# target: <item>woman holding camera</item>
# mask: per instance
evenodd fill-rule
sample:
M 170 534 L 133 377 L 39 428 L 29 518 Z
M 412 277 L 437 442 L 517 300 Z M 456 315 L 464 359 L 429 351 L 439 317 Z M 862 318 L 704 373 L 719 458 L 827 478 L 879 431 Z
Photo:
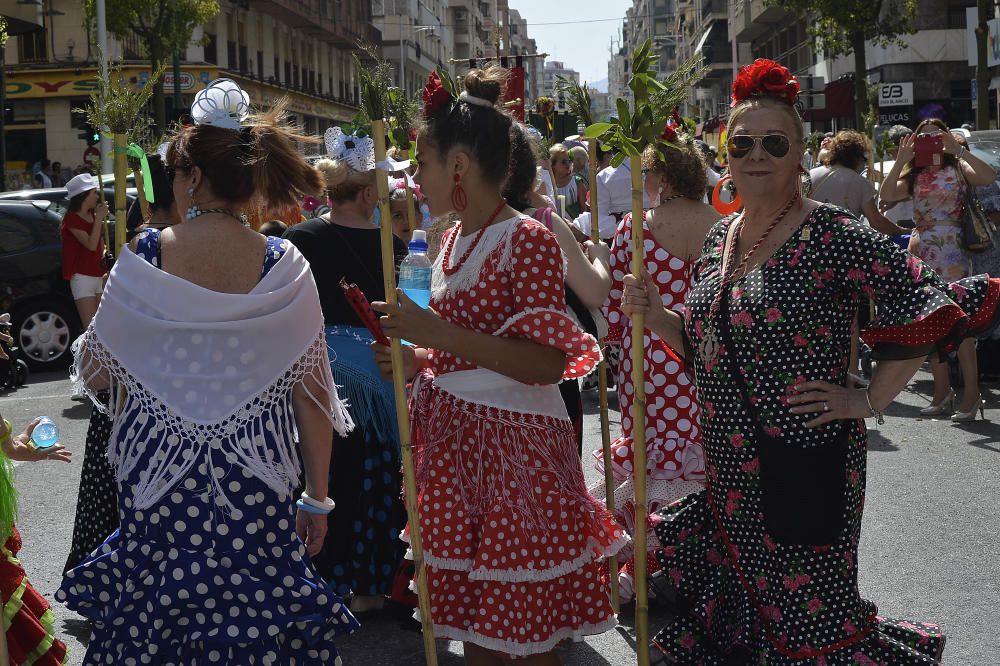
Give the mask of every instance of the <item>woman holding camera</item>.
M 902 140 L 895 163 L 883 183 L 880 194 L 883 200 L 891 202 L 912 198 L 915 227 L 908 250 L 936 272 L 941 279 L 952 282 L 971 275 L 971 261 L 962 244 L 962 222 L 964 214 L 964 197 L 967 187 L 989 185 L 996 180 L 996 172 L 990 166 L 974 155 L 951 134 L 942 120 L 931 118 L 920 122 L 915 132 Z M 958 410 L 952 414 L 956 396 L 953 390 L 947 362 L 936 359 L 929 360 L 935 384 L 932 404 L 920 411 L 924 416 L 951 415 L 952 421 L 970 421 L 975 419 L 977 410 L 983 415 L 983 401 L 979 390 L 976 348 L 973 340 L 967 339 L 958 348 L 958 359 L 964 386 Z M 940 137 L 943 153 L 938 155 L 940 165 L 918 166 L 914 161 L 917 143 Z
M 102 226 L 108 214 L 108 206 L 104 201 L 99 202 L 98 181 L 90 174 L 81 174 L 71 179 L 66 186 L 70 204 L 61 226 L 63 278 L 69 282 L 76 307 L 84 329 L 88 326 L 98 307 L 103 289 L 103 280 L 107 271 L 103 261 L 104 249 Z

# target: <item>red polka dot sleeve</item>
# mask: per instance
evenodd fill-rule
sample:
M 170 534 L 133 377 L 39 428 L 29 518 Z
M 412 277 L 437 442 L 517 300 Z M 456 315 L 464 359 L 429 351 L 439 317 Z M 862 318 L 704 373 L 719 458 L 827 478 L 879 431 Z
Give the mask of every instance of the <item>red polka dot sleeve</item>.
M 523 219 L 514 231 L 511 243 L 511 265 L 510 286 L 514 299 L 513 314 L 495 334 L 503 336 L 528 339 L 543 345 L 560 349 L 566 356 L 563 380 L 585 376 L 600 361 L 600 350 L 595 338 L 583 331 L 568 314 L 565 299 L 563 254 L 553 233 L 534 220 Z
M 624 333 L 624 325 L 627 317 L 620 309 L 623 292 L 623 282 L 625 275 L 630 273 L 631 254 L 630 250 L 631 242 L 631 215 L 627 214 L 619 226 L 612 240 L 609 266 L 612 280 L 612 287 L 608 297 L 603 307 L 603 313 L 608 323 L 609 331 L 606 337 L 606 341 L 613 344 L 620 344 Z

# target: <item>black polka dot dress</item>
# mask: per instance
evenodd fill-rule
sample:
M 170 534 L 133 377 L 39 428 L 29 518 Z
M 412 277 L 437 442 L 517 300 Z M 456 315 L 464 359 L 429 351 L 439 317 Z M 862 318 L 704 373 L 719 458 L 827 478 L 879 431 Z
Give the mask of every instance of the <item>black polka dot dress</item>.
M 843 421 L 810 430 L 803 424 L 814 417 L 791 413 L 786 400 L 794 385 L 816 378 L 844 385 L 847 370 L 852 316 L 862 299 L 875 298 L 880 313 L 864 336 L 880 358 L 912 358 L 957 344 L 961 330 L 982 330 L 994 325 L 1000 282 L 981 276 L 948 285 L 916 259 L 842 209 L 824 205 L 809 215 L 798 231 L 761 266 L 726 288 L 720 314 L 728 330 L 716 355 L 703 343 L 712 331 L 709 309 L 720 283 L 722 243 L 732 219 L 722 220 L 711 232 L 695 269 L 695 285 L 687 297 L 686 330 L 701 403 L 708 490 L 683 498 L 656 515 L 663 581 L 677 593 L 679 612 L 656 636 L 654 644 L 679 664 L 884 665 L 938 664 L 945 640 L 938 625 L 881 618 L 874 603 L 861 598 L 857 586 L 857 556 L 865 488 L 867 442 L 864 421 Z M 831 498 L 843 499 L 831 537 L 819 543 L 776 537 L 773 520 L 781 511 L 767 509 L 777 486 L 767 481 L 780 466 L 771 453 L 785 442 L 793 453 L 840 445 L 842 466 L 833 476 Z
M 73 568 L 102 543 L 118 528 L 117 488 L 113 471 L 106 457 L 108 442 L 111 436 L 112 422 L 108 415 L 94 408 L 91 414 L 87 435 L 71 545 L 64 572 Z M 107 393 L 98 396 L 103 400 L 107 399 Z

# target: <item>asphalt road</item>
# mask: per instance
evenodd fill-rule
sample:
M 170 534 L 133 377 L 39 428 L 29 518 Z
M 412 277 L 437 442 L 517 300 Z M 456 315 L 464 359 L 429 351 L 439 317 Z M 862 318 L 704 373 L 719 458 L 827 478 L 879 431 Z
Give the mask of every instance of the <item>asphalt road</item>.
M 860 554 L 860 584 L 863 595 L 874 600 L 884 615 L 942 623 L 948 635 L 944 664 L 986 666 L 1000 665 L 1000 523 L 1000 425 L 988 421 L 956 426 L 949 421 L 920 419 L 917 410 L 926 404 L 931 380 L 922 372 L 889 411 L 885 426 L 871 433 L 867 499 Z M 45 463 L 17 465 L 17 486 L 20 496 L 20 528 L 25 543 L 20 557 L 34 585 L 50 600 L 59 583 L 71 536 L 89 407 L 69 400 L 69 384 L 64 374 L 34 375 L 29 386 L 0 397 L 0 410 L 19 427 L 36 415 L 51 415 L 60 425 L 64 442 L 78 458 L 71 464 Z M 420 635 L 404 627 L 399 616 L 362 617 L 363 630 L 338 642 L 346 666 L 413 666 L 424 663 Z M 565 663 L 584 666 L 635 664 L 632 615 L 624 612 L 617 629 L 564 649 Z M 68 664 L 81 665 L 89 631 L 85 622 L 58 604 L 54 604 L 57 632 L 72 647 Z M 585 449 L 600 447 L 599 423 L 592 394 L 588 395 Z M 1000 385 L 984 386 L 988 418 L 1000 422 Z M 439 642 L 440 665 L 462 664 L 460 644 Z M 651 614 L 651 635 L 663 617 L 654 608 Z M 598 476 L 588 462 L 585 466 L 589 481 L 597 482 Z M 612 437 L 618 433 L 618 412 L 612 411 Z

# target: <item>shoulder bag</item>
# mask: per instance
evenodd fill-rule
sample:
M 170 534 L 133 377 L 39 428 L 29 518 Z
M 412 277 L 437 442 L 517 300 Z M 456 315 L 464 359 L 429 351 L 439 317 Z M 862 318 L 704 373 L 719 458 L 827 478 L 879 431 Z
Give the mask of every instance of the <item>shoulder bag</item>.
M 966 179 L 960 163 L 955 168 L 965 186 L 963 197 L 962 241 L 966 250 L 976 253 L 990 251 L 994 246 L 994 239 L 996 232 L 996 228 L 976 196 L 973 187 Z

